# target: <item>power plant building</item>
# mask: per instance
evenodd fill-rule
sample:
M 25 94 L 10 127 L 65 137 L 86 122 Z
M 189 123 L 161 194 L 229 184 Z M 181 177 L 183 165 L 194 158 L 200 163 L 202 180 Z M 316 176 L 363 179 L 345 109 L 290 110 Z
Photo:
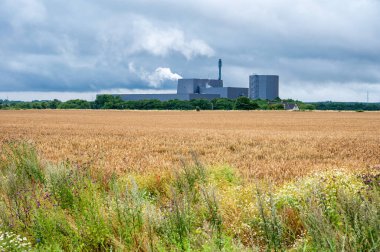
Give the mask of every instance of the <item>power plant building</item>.
M 114 96 L 119 96 L 125 101 L 132 101 L 156 99 L 162 101 L 174 100 L 176 99 L 181 100 L 204 99 L 213 100 L 211 99 L 222 98 L 235 99 L 241 96 L 248 97 L 255 99 L 265 99 L 272 100 L 278 97 L 278 76 L 254 75 L 250 77 L 249 88 L 239 87 L 224 87 L 221 73 L 222 65 L 222 61 L 219 60 L 219 79 L 198 79 L 194 78 L 190 79 L 179 79 L 178 81 L 176 94 L 114 94 Z
M 275 75 L 253 75 L 249 76 L 249 98 L 254 99 L 273 100 L 279 97 L 279 76 Z
M 224 98 L 235 99 L 241 96 L 248 97 L 248 88 L 230 87 L 223 87 L 223 80 L 209 79 L 179 79 L 177 86 L 177 94 L 115 94 L 115 96 L 120 96 L 123 100 L 127 101 L 131 101 L 152 99 L 156 99 L 162 101 L 175 100 L 173 99 L 183 100 L 202 99 L 206 99 L 210 100 L 218 98 Z

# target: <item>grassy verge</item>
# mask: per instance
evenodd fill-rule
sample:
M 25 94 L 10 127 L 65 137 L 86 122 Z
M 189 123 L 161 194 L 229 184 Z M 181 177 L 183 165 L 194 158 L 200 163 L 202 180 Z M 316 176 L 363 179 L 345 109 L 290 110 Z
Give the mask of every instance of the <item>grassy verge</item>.
M 185 165 L 177 172 L 162 174 L 140 174 L 120 176 L 73 165 L 67 162 L 56 165 L 48 164 L 40 160 L 34 148 L 24 143 L 10 143 L 3 146 L 0 155 L 0 251 L 200 251 L 353 251 L 378 251 L 380 247 L 380 224 L 379 205 L 380 201 L 379 170 L 373 169 L 365 174 L 349 174 L 338 171 L 317 174 L 292 183 L 276 185 L 261 181 L 255 183 L 243 181 L 231 167 L 206 168 L 195 159 L 193 165 Z

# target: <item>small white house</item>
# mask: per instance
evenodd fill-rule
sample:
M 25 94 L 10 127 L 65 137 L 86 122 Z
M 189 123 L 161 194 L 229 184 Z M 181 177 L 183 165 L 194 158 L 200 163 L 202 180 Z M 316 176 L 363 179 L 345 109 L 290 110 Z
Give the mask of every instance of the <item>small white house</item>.
M 298 110 L 300 110 L 297 104 L 295 103 L 286 103 L 282 104 L 284 105 L 284 110 L 300 111 Z

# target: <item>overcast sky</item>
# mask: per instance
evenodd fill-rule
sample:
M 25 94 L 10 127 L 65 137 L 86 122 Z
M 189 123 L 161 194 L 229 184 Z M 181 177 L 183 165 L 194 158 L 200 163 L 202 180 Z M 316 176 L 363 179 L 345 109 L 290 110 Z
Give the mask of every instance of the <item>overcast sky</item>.
M 217 59 L 223 58 L 223 77 L 225 86 L 235 86 L 248 87 L 248 77 L 251 73 L 280 75 L 280 97 L 310 101 L 366 101 L 368 90 L 370 102 L 380 101 L 380 0 L 190 0 L 23 0 L 0 0 L 0 99 L 20 99 L 25 100 L 58 98 L 64 100 L 75 98 L 93 99 L 97 93 L 118 92 L 170 92 L 176 89 L 176 79 L 181 78 L 217 78 Z

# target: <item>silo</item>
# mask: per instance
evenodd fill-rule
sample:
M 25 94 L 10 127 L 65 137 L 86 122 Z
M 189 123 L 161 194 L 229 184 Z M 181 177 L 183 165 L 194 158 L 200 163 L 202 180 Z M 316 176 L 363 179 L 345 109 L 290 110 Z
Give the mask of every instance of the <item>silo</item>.
M 279 76 L 277 75 L 252 75 L 250 76 L 249 77 L 249 97 L 252 99 L 275 100 L 279 95 Z

